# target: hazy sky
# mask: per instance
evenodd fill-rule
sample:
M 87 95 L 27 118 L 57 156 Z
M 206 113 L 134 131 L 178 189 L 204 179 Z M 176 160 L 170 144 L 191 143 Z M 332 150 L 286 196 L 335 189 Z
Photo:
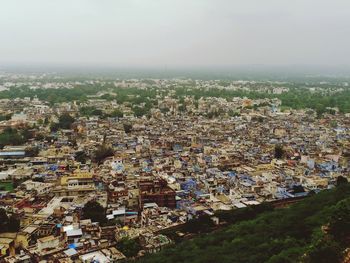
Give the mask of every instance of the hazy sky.
M 350 0 L 0 0 L 0 64 L 31 64 L 121 66 L 223 66 L 245 64 L 324 64 L 336 65 L 343 64 L 350 65 Z

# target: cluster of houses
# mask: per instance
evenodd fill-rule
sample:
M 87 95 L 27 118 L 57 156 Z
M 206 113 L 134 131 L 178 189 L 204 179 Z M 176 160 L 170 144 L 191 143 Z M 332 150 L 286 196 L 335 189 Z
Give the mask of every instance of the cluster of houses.
M 0 259 L 5 262 L 116 262 L 126 258 L 118 244 L 124 239 L 136 240 L 140 247 L 139 254 L 153 253 L 172 243 L 171 239 L 160 232 L 204 215 L 214 216 L 215 211 L 237 209 L 266 202 L 304 196 L 310 193 L 334 187 L 339 176 L 349 177 L 350 137 L 350 117 L 342 114 L 326 115 L 319 119 L 314 112 L 309 110 L 289 110 L 280 112 L 280 100 L 251 100 L 244 98 L 234 98 L 230 101 L 220 98 L 200 98 L 196 103 L 193 97 L 186 97 L 184 101 L 165 96 L 160 98 L 148 117 L 134 117 L 127 105 L 120 105 L 116 102 L 93 98 L 84 103 L 84 107 L 93 106 L 105 113 L 117 109 L 127 113 L 122 117 L 81 116 L 78 109 L 83 106 L 73 102 L 63 103 L 48 107 L 46 102 L 30 98 L 0 101 L 0 111 L 7 114 L 12 113 L 11 118 L 0 122 L 0 128 L 12 127 L 19 129 L 28 128 L 32 136 L 25 144 L 17 146 L 6 145 L 0 152 L 0 207 L 21 222 L 18 232 L 0 232 Z M 98 202 L 106 211 L 104 224 L 83 217 L 82 209 L 88 201 Z M 69 129 L 50 130 L 50 123 L 57 122 L 59 114 L 70 114 L 75 120 Z M 114 152 L 97 163 L 92 157 L 101 146 L 110 148 Z M 38 149 L 36 154 L 28 155 L 28 149 Z M 208 117 L 205 113 L 221 113 L 215 117 Z M 186 106 L 186 111 L 178 110 L 182 104 Z M 232 110 L 238 114 L 227 114 Z M 161 111 L 165 106 L 169 111 Z

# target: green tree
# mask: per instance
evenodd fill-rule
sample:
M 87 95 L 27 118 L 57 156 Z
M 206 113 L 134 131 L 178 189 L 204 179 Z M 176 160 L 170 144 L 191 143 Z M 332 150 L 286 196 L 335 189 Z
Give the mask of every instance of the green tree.
M 127 257 L 133 257 L 137 255 L 141 248 L 138 242 L 134 239 L 130 239 L 126 237 L 123 237 L 117 244 L 117 248 Z
M 334 210 L 330 221 L 329 228 L 329 233 L 338 241 L 339 241 L 345 245 L 350 243 L 350 198 L 341 201 L 336 205 L 336 209 Z
M 84 107 L 80 108 L 80 114 L 84 116 L 100 116 L 104 113 L 100 110 L 95 108 L 96 107 L 90 106 L 86 106 L 88 107 Z
M 341 262 L 342 257 L 341 250 L 338 244 L 335 242 L 331 240 L 327 239 L 322 240 L 316 244 L 309 254 L 308 258 L 308 262 L 311 263 L 331 263 L 329 262 L 336 263 Z
M 148 113 L 148 109 L 144 107 L 135 106 L 134 108 L 133 106 L 133 111 L 136 117 L 140 117 L 144 116 Z
M 123 112 L 121 110 L 117 109 L 115 109 L 110 115 L 111 117 L 115 117 L 122 118 L 123 116 Z
M 4 130 L 0 135 L 0 147 L 4 147 L 6 145 L 20 145 L 26 142 L 26 141 L 22 134 L 19 133 L 17 129 L 13 129 L 10 127 L 8 127 L 4 129 Z
M 132 130 L 132 124 L 128 123 L 124 123 L 123 126 L 125 133 L 130 133 Z
M 170 110 L 168 107 L 163 107 L 165 108 L 161 108 L 160 111 L 164 114 L 168 113 Z
M 347 178 L 342 176 L 338 176 L 337 178 L 336 185 L 338 186 L 343 185 L 348 183 L 348 182 Z
M 186 225 L 186 231 L 190 232 L 191 233 L 197 233 L 206 232 L 210 230 L 214 225 L 214 224 L 210 217 L 206 215 L 205 215 L 198 218 L 190 220 Z
M 67 113 L 62 114 L 59 118 L 59 128 L 64 129 L 70 129 L 72 124 L 73 124 L 75 120 L 72 116 Z
M 82 210 L 82 214 L 85 219 L 91 219 L 93 223 L 94 222 L 99 222 L 100 224 L 104 224 L 106 221 L 105 210 L 98 202 L 94 201 L 90 201 L 86 203 Z

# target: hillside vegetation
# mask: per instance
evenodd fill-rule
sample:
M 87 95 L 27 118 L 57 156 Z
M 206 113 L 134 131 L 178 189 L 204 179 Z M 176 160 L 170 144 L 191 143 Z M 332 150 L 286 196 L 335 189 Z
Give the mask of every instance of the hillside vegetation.
M 329 263 L 342 262 L 346 249 L 350 244 L 350 183 L 344 183 L 336 188 L 324 191 L 287 208 L 275 209 L 258 214 L 254 219 L 239 221 L 213 233 L 203 234 L 193 239 L 181 242 L 174 246 L 169 247 L 156 254 L 145 256 L 140 262 L 219 262 L 236 262 L 255 263 L 259 262 L 280 263 L 292 262 Z

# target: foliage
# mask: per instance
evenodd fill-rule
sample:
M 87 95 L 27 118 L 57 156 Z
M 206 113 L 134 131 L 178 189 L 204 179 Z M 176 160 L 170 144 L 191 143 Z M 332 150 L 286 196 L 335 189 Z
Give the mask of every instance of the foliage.
M 0 115 L 0 121 L 5 121 L 11 119 L 11 114 L 6 114 L 8 115 Z
M 85 164 L 88 158 L 89 158 L 86 153 L 85 151 L 80 151 L 76 152 L 75 156 L 75 160 L 83 164 Z
M 342 257 L 341 253 L 348 244 L 342 241 L 342 237 L 338 237 L 322 232 L 321 228 L 331 222 L 330 226 L 337 224 L 343 225 L 339 229 L 348 228 L 349 216 L 348 197 L 350 193 L 350 184 L 324 191 L 307 198 L 291 207 L 282 209 L 273 209 L 267 206 L 259 208 L 261 213 L 256 212 L 256 218 L 250 208 L 246 210 L 242 209 L 235 217 L 243 220 L 230 219 L 229 215 L 231 211 L 222 212 L 230 223 L 227 227 L 208 234 L 203 234 L 195 238 L 165 249 L 156 254 L 146 256 L 139 261 L 144 262 L 245 262 L 249 263 L 262 262 L 334 262 L 339 262 Z M 338 215 L 333 218 L 333 214 Z
M 150 110 L 145 107 L 135 106 L 134 108 L 133 106 L 133 111 L 136 117 L 141 117 L 147 115 L 149 111 Z
M 20 228 L 20 223 L 18 219 L 13 216 L 13 215 L 9 217 L 4 209 L 0 208 L 0 233 L 7 232 L 18 232 Z
M 54 132 L 59 130 L 60 129 L 70 129 L 72 124 L 73 124 L 75 120 L 72 116 L 67 113 L 65 113 L 59 116 L 59 122 L 57 123 L 52 123 L 51 126 L 51 131 L 53 131 Z
M 303 109 L 310 108 L 315 110 L 318 116 L 321 116 L 325 113 L 329 113 L 334 114 L 334 111 L 327 109 L 330 107 L 338 107 L 341 112 L 350 112 L 350 89 L 344 89 L 343 91 L 335 93 L 331 92 L 331 88 L 323 87 L 323 92 L 313 92 L 307 89 L 301 87 L 296 83 L 290 83 L 289 91 L 281 94 L 272 94 L 258 91 L 259 86 L 250 85 L 250 90 L 234 90 L 213 88 L 209 89 L 204 88 L 190 89 L 183 87 L 176 88 L 176 95 L 179 97 L 188 96 L 192 96 L 196 98 L 217 97 L 229 99 L 236 97 L 245 97 L 252 99 L 276 98 L 280 99 L 284 108 Z
M 123 116 L 123 112 L 120 110 L 119 109 L 115 109 L 109 116 L 111 117 L 115 117 L 122 118 Z
M 324 239 L 320 240 L 311 250 L 306 260 L 309 263 L 327 263 L 331 262 L 334 263 L 341 262 L 342 255 L 341 254 L 341 250 L 340 246 L 334 241 L 329 239 Z
M 20 145 L 26 142 L 26 138 L 24 133 L 25 129 L 21 132 L 16 129 L 15 129 L 8 127 L 0 134 L 0 147 L 3 147 L 7 145 Z
M 10 181 L 0 181 L 0 191 L 12 191 L 14 188 L 13 183 Z
M 97 109 L 94 107 L 88 106 L 90 107 L 84 107 L 80 108 L 80 114 L 84 116 L 100 116 L 104 113 L 101 110 Z
M 141 248 L 138 242 L 134 239 L 130 239 L 126 237 L 123 237 L 117 244 L 117 248 L 127 257 L 135 257 Z
M 276 146 L 275 144 L 274 157 L 277 159 L 282 159 L 285 153 L 282 145 L 278 144 Z
M 62 114 L 59 118 L 59 127 L 63 129 L 70 129 L 72 124 L 75 120 L 73 117 L 66 113 L 64 114 Z
M 106 158 L 114 155 L 114 152 L 112 148 L 105 145 L 102 145 L 97 148 L 94 154 L 94 160 L 96 163 L 100 163 Z
M 350 198 L 346 198 L 348 199 L 343 200 L 337 204 L 334 211 L 330 221 L 329 230 L 330 234 L 333 235 L 336 240 L 340 240 L 344 244 L 350 244 Z
M 336 185 L 339 186 L 345 184 L 349 183 L 348 182 L 347 178 L 342 176 L 338 176 L 337 178 Z
M 293 188 L 293 192 L 294 194 L 299 193 L 304 193 L 305 191 L 304 187 L 301 185 L 294 185 Z
M 311 91 L 308 87 L 313 87 L 313 83 L 303 83 L 302 85 L 298 82 L 289 82 L 284 84 L 289 90 L 280 94 L 275 94 L 261 91 L 260 88 L 265 88 L 273 84 L 257 82 L 255 84 L 251 83 L 246 86 L 249 90 L 237 89 L 237 90 L 217 88 L 193 88 L 193 85 L 181 86 L 174 87 L 175 94 L 174 98 L 183 98 L 187 96 L 191 96 L 196 100 L 200 98 L 215 97 L 224 98 L 230 100 L 235 97 L 245 97 L 251 99 L 277 98 L 281 100 L 283 109 L 287 108 L 300 109 L 313 109 L 320 118 L 324 113 L 335 114 L 334 107 L 338 107 L 340 112 L 350 112 L 350 89 L 342 86 L 339 90 L 339 83 L 316 84 L 321 88 L 317 91 Z M 27 85 L 16 87 L 6 90 L 0 92 L 0 99 L 9 99 L 30 97 L 32 98 L 37 97 L 41 100 L 47 101 L 51 104 L 74 101 L 83 102 L 87 101 L 88 96 L 95 95 L 99 92 L 103 91 L 107 91 L 118 95 L 105 94 L 100 99 L 115 100 L 121 104 L 127 102 L 133 105 L 140 105 L 144 103 L 145 110 L 149 111 L 151 105 L 156 99 L 156 95 L 164 95 L 164 92 L 154 87 L 150 87 L 142 89 L 130 86 L 127 88 L 115 87 L 112 82 L 107 82 L 102 84 L 77 84 L 72 88 L 48 89 L 32 89 Z M 221 84 L 225 86 L 230 82 L 222 81 Z M 195 102 L 195 106 L 198 107 L 198 101 Z M 168 109 L 163 109 L 165 114 Z M 5 119 L 10 118 L 5 115 Z
M 168 113 L 170 110 L 168 107 L 163 107 L 165 108 L 161 108 L 160 111 L 164 114 Z
M 25 149 L 25 155 L 29 157 L 36 157 L 39 153 L 39 148 L 37 147 L 29 147 Z
M 128 123 L 124 123 L 123 126 L 125 133 L 130 133 L 132 129 L 132 124 Z
M 190 220 L 185 226 L 184 230 L 190 233 L 200 233 L 208 231 L 214 224 L 210 217 L 205 215 L 205 216 L 200 217 L 195 219 Z
M 103 224 L 107 221 L 105 215 L 105 210 L 98 202 L 94 201 L 90 201 L 86 203 L 82 210 L 82 214 L 85 219 L 91 219 L 93 223 L 94 222 L 100 222 L 98 223 Z

